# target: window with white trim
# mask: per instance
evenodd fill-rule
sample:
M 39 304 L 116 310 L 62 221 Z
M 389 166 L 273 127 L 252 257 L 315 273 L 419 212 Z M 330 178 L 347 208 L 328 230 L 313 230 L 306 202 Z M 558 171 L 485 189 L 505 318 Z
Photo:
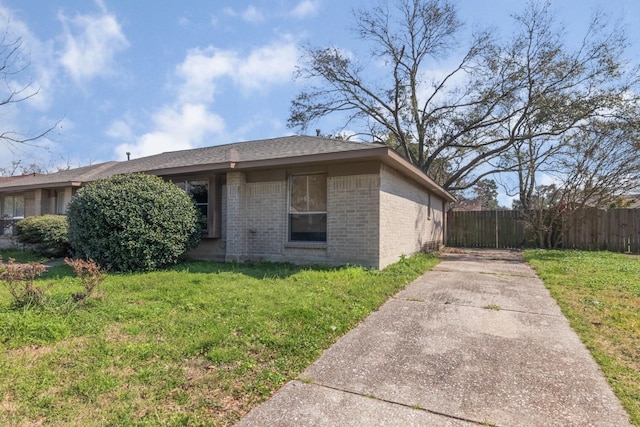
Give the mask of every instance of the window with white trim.
M 327 230 L 327 179 L 326 174 L 311 174 L 307 175 L 294 175 L 289 178 L 289 196 L 288 225 L 289 233 L 288 240 L 292 242 L 326 242 Z

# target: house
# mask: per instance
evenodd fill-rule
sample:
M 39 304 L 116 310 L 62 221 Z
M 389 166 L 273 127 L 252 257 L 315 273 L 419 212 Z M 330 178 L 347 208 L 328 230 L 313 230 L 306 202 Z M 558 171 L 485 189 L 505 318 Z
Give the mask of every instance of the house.
M 461 199 L 463 200 L 458 200 L 451 205 L 451 211 L 482 211 L 482 199 Z
M 259 260 L 330 264 L 335 265 L 348 263 L 381 269 L 406 255 L 440 248 L 444 241 L 446 207 L 454 198 L 423 173 L 391 149 L 382 145 L 307 136 L 284 137 L 172 152 L 119 162 L 114 161 L 55 173 L 0 182 L 0 212 L 6 223 L 22 217 L 50 213 L 64 214 L 67 204 L 77 189 L 92 181 L 117 174 L 140 172 L 154 174 L 174 183 L 193 195 L 195 203 L 208 220 L 202 242 L 188 254 L 195 259 L 234 261 Z

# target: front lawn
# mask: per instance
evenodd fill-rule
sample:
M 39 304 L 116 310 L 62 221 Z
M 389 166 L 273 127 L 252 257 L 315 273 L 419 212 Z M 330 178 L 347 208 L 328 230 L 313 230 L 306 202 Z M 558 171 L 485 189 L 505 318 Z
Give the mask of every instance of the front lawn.
M 230 425 L 288 381 L 294 378 L 336 340 L 408 283 L 439 262 L 435 256 L 420 255 L 401 261 L 380 272 L 350 266 L 337 269 L 301 268 L 286 264 L 266 264 L 252 265 L 196 262 L 183 263 L 171 269 L 154 273 L 110 275 L 98 290 L 97 296 L 80 305 L 71 302 L 68 296 L 81 290 L 78 280 L 66 265 L 51 268 L 37 283 L 45 288 L 48 299 L 44 307 L 13 309 L 8 291 L 0 286 L 0 424 L 5 425 Z
M 531 250 L 524 252 L 525 259 L 534 267 L 560 306 L 574 329 L 586 345 L 604 373 L 609 383 L 629 414 L 633 424 L 640 427 L 640 257 L 606 252 L 554 251 Z

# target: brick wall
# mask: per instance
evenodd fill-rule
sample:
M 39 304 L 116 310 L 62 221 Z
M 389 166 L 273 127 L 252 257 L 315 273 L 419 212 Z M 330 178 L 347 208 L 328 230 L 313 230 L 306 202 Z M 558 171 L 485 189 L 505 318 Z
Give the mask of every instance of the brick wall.
M 380 175 L 381 182 L 380 201 L 380 268 L 397 261 L 401 255 L 410 255 L 419 251 L 427 251 L 437 249 L 442 245 L 443 215 L 443 201 L 434 195 L 429 196 L 427 191 L 388 166 L 382 165 Z
M 287 230 L 288 179 L 270 180 L 248 183 L 245 175 L 241 172 L 227 173 L 227 182 L 223 189 L 223 233 L 226 238 L 226 260 L 285 261 L 304 263 L 338 264 L 351 263 L 378 268 L 378 246 L 379 178 L 377 174 L 366 174 L 346 176 L 327 176 L 327 243 L 305 242 L 288 242 Z M 204 242 L 210 252 L 215 253 L 214 243 Z M 201 255 L 206 252 L 198 248 L 191 253 Z
M 246 227 L 248 231 L 247 239 L 247 253 L 250 259 L 263 259 L 269 257 L 274 260 L 282 257 L 286 240 L 287 228 L 286 215 L 287 193 L 287 181 L 271 181 L 269 182 L 260 182 L 247 184 L 245 192 L 246 200 Z
M 247 231 L 245 219 L 246 205 L 245 188 L 246 190 L 246 178 L 244 172 L 228 172 L 226 179 L 226 236 L 226 261 L 241 261 L 246 259 L 247 251 Z
M 380 180 L 378 174 L 364 174 L 362 175 L 340 176 L 332 176 L 328 178 L 327 208 L 328 212 L 327 239 L 327 255 L 332 260 L 378 268 L 379 244 L 379 199 Z
M 348 263 L 380 268 L 396 261 L 404 254 L 409 255 L 417 251 L 438 248 L 442 242 L 443 201 L 431 195 L 431 210 L 429 214 L 429 193 L 388 166 L 379 165 L 380 173 L 369 173 L 348 174 L 349 168 L 344 168 L 338 173 L 327 173 L 327 242 L 288 242 L 287 231 L 287 217 L 288 183 L 284 170 L 281 175 L 264 173 L 264 180 L 252 178 L 249 183 L 244 172 L 231 172 L 227 174 L 226 184 L 223 188 L 222 227 L 223 239 L 207 239 L 191 253 L 200 258 L 207 256 L 211 259 L 223 258 L 227 261 L 261 260 L 272 261 L 287 261 L 300 263 L 343 264 Z

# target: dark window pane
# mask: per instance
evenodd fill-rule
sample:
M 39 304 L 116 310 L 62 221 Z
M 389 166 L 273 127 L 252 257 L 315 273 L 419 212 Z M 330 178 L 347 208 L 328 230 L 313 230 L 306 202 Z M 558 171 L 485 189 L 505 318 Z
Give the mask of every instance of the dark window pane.
M 198 209 L 200 216 L 200 223 L 201 229 L 203 233 L 208 231 L 208 223 L 207 219 L 208 209 L 208 205 L 196 205 L 197 210 Z
M 208 203 L 208 183 L 205 181 L 189 181 L 189 191 L 192 195 L 196 203 Z
M 290 214 L 290 241 L 317 241 L 322 242 L 326 241 L 327 214 Z
M 195 180 L 193 181 L 181 181 L 175 182 L 175 185 L 182 189 L 186 192 L 191 195 L 198 211 L 200 216 L 200 222 L 203 233 L 208 232 L 208 180 Z

